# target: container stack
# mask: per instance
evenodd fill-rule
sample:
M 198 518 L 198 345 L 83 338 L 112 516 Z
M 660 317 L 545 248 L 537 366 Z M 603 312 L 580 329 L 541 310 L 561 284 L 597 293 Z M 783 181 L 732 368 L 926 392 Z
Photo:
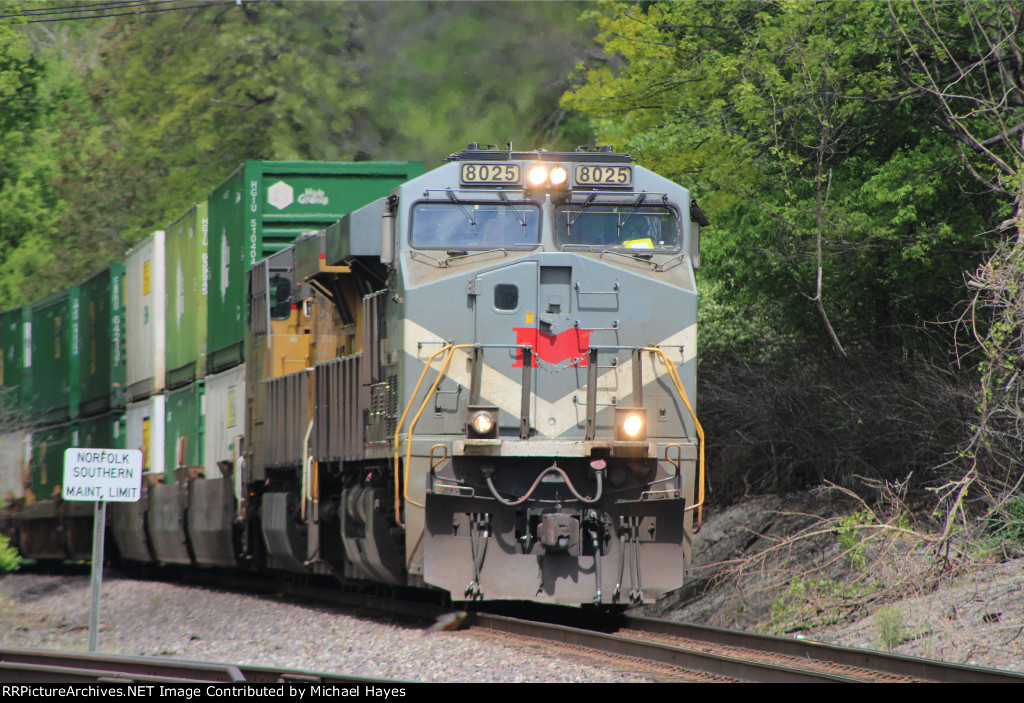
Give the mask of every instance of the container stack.
M 60 501 L 64 450 L 71 447 L 142 449 L 145 481 L 140 502 L 111 504 L 109 514 L 122 553 L 136 559 L 176 563 L 235 564 L 235 545 L 205 540 L 199 554 L 187 534 L 222 533 L 236 516 L 244 458 L 248 475 L 263 473 L 265 451 L 249 451 L 243 440 L 247 426 L 263 425 L 264 383 L 281 376 L 301 376 L 315 363 L 310 350 L 317 317 L 331 313 L 312 304 L 313 290 L 296 277 L 291 245 L 298 238 L 316 236 L 339 219 L 423 171 L 418 163 L 247 162 L 165 228 L 142 239 L 119 261 L 75 285 L 22 307 L 0 313 L 0 511 L 12 509 L 38 527 L 21 533 L 23 551 L 39 557 L 88 558 L 92 505 Z M 296 414 L 280 441 L 287 444 L 270 452 L 276 462 L 302 462 L 302 443 L 311 410 L 306 382 L 294 381 L 273 413 Z M 265 331 L 257 346 L 255 367 L 247 366 L 247 336 L 252 313 L 249 269 L 259 270 Z M 321 342 L 319 354 L 333 359 L 335 346 Z

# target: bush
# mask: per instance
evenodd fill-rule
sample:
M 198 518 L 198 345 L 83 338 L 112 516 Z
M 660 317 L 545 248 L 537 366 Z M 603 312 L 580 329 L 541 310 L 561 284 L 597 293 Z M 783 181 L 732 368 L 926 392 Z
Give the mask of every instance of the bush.
M 10 546 L 8 539 L 0 534 L 0 576 L 6 573 L 16 571 L 20 567 L 22 560 L 16 549 Z
M 908 636 L 905 631 L 903 613 L 894 606 L 887 606 L 878 610 L 875 615 L 875 622 L 880 646 L 886 651 L 891 651 L 908 640 Z
M 985 520 L 986 531 L 1000 543 L 1009 543 L 1019 548 L 1024 546 L 1024 499 L 1015 497 L 1007 500 L 990 514 Z
M 878 481 L 902 481 L 912 472 L 917 489 L 923 481 L 942 482 L 942 475 L 933 469 L 950 461 L 951 453 L 966 443 L 973 414 L 974 382 L 918 361 L 890 360 L 881 355 L 863 355 L 855 359 L 828 358 L 809 350 L 794 348 L 784 357 L 747 362 L 731 355 L 703 356 L 699 367 L 698 412 L 706 434 L 709 479 L 716 502 L 727 504 L 745 495 L 802 490 L 829 482 L 861 492 L 866 484 L 860 478 Z

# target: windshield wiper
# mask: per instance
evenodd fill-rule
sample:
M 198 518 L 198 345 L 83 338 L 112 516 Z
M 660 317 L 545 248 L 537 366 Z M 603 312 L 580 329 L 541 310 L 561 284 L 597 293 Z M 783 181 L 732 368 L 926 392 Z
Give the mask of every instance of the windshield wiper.
M 595 199 L 596 195 L 595 193 L 591 193 L 579 207 L 579 209 L 572 213 L 566 213 L 572 215 L 567 219 L 566 230 L 566 237 L 572 239 L 572 227 L 576 220 L 587 206 Z
M 450 189 L 446 189 L 445 193 L 450 200 L 458 206 L 473 228 L 474 234 L 478 234 L 474 219 L 456 196 Z
M 596 197 L 596 193 L 591 193 L 580 205 L 578 210 L 573 213 L 571 219 L 568 220 L 567 227 L 571 227 L 574 223 L 577 218 L 590 203 L 594 201 Z
M 505 191 L 498 191 L 499 197 L 507 204 L 514 214 L 522 227 L 526 228 L 527 226 L 526 221 L 517 211 L 512 203 L 504 192 Z
M 646 193 L 641 193 L 622 219 L 617 222 L 617 238 L 621 240 L 621 229 L 629 218 L 646 199 Z

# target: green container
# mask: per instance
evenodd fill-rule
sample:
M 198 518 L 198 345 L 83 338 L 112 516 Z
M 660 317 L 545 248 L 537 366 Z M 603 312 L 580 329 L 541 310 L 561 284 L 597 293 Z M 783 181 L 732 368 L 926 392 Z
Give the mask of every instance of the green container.
M 165 242 L 166 334 L 166 386 L 170 389 L 188 384 L 205 374 L 207 343 L 207 317 L 209 282 L 208 239 L 208 207 L 205 201 L 195 205 L 167 229 Z
M 54 424 L 76 418 L 79 413 L 80 370 L 79 343 L 80 294 L 78 286 L 73 286 L 31 304 L 31 321 L 28 330 L 30 355 L 26 363 L 34 380 L 29 393 L 29 413 L 35 421 L 41 424 Z
M 191 467 L 202 466 L 204 451 L 204 422 L 203 407 L 204 381 L 199 381 L 167 393 L 165 404 L 165 471 L 164 475 L 166 483 L 176 483 L 175 469 L 179 466 L 179 448 L 184 447 L 181 465 Z
M 80 353 L 80 412 L 82 416 L 96 415 L 125 406 L 126 364 L 125 360 L 126 338 L 125 326 L 126 314 L 124 295 L 125 265 L 117 263 L 79 284 L 81 313 L 79 325 Z
M 37 429 L 32 432 L 30 465 L 31 481 L 29 488 L 35 500 L 39 501 L 52 499 L 59 495 L 61 486 L 63 482 L 64 456 L 66 449 L 77 446 L 77 427 L 75 423 L 64 424 Z
M 116 410 L 107 413 L 79 420 L 78 425 L 78 442 L 75 446 L 81 448 L 114 449 L 126 449 L 126 423 L 124 410 Z
M 25 357 L 26 345 L 25 328 L 30 319 L 30 308 L 25 306 L 0 313 L 0 432 L 18 428 L 26 425 L 25 402 L 31 375 L 25 370 Z
M 386 195 L 394 188 L 409 179 L 423 173 L 423 164 L 414 162 L 358 162 L 354 163 L 246 161 L 223 183 L 212 191 L 209 197 L 210 233 L 210 279 L 207 372 L 212 373 L 242 363 L 246 318 L 245 273 L 259 260 L 288 246 L 300 235 L 321 230 L 350 212 Z

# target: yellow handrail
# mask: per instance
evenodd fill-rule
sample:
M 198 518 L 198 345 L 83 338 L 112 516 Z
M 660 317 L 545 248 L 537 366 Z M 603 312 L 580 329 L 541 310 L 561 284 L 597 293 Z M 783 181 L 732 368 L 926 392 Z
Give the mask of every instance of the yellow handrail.
M 462 344 L 449 347 L 449 352 L 435 382 L 425 396 L 419 409 L 410 424 L 406 442 L 407 446 L 405 459 L 404 496 L 406 501 L 418 507 L 424 507 L 423 505 L 409 498 L 408 493 L 409 476 L 411 459 L 413 432 L 418 420 L 440 382 L 445 376 L 448 367 L 456 351 L 460 349 L 471 348 L 474 344 Z
M 704 501 L 705 467 L 704 442 L 704 433 L 691 404 L 676 370 L 675 365 L 668 357 L 663 350 L 657 347 L 645 347 L 642 351 L 660 355 L 665 363 L 672 381 L 681 397 L 693 420 L 699 439 L 698 500 L 694 505 L 690 506 L 685 510 L 697 509 L 698 529 L 702 522 L 702 506 Z
M 418 420 L 434 391 L 444 377 L 455 351 L 474 346 L 470 344 L 452 345 L 447 343 L 429 357 L 399 421 L 396 427 L 393 443 L 394 447 L 394 464 L 395 502 L 396 520 L 399 526 L 405 526 L 401 516 L 401 497 L 419 508 L 425 506 L 410 499 L 408 493 L 409 466 L 411 458 L 411 440 L 413 431 Z M 427 373 L 436 358 L 447 351 L 448 354 L 437 378 L 426 395 L 419 409 L 410 425 L 407 441 L 405 484 L 404 496 L 399 489 L 400 467 L 399 462 L 400 436 L 405 420 L 420 389 Z
M 404 523 L 401 517 L 401 495 L 399 487 L 400 483 L 399 452 L 400 445 L 399 436 L 408 413 L 427 373 L 436 357 L 445 352 L 450 350 L 452 345 L 446 344 L 429 357 L 414 390 L 396 427 L 393 443 L 394 447 L 394 499 L 397 523 L 404 528 Z

